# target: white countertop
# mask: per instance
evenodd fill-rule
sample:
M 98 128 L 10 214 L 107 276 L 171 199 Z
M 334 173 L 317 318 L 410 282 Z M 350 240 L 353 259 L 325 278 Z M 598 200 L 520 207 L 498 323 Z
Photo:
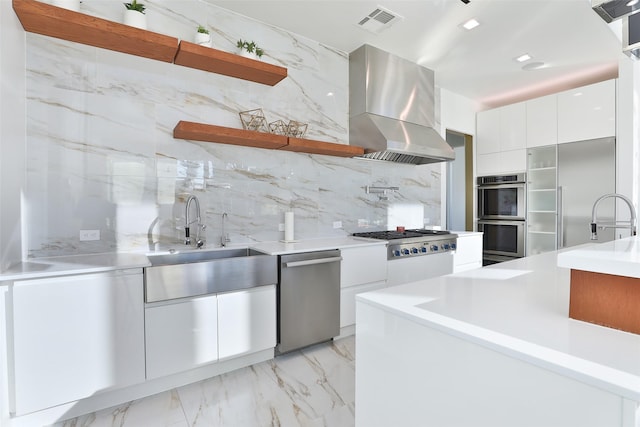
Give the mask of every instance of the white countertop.
M 251 248 L 271 255 L 277 255 L 326 250 L 354 247 L 358 247 L 378 245 L 386 245 L 387 241 L 383 240 L 369 239 L 346 236 L 342 237 L 314 239 L 303 240 L 296 242 L 286 242 L 280 241 L 259 243 L 250 245 Z
M 96 254 L 69 256 L 65 256 L 46 258 L 39 258 L 15 264 L 8 269 L 0 273 L 0 281 L 20 280 L 77 274 L 81 274 L 112 271 L 121 269 L 140 268 L 151 265 L 146 255 L 142 254 L 128 253 L 107 253 L 105 254 Z
M 68 275 L 111 271 L 123 269 L 147 267 L 151 265 L 147 255 L 142 253 L 106 253 L 104 254 L 96 254 L 50 257 L 51 258 L 38 258 L 15 264 L 0 273 L 0 284 L 14 280 L 23 280 Z M 343 237 L 304 240 L 296 243 L 268 242 L 244 245 L 234 245 L 224 248 L 219 247 L 201 249 L 205 251 L 211 251 L 242 248 L 251 248 L 270 255 L 274 255 L 345 248 L 378 245 L 385 245 L 387 241 L 357 238 L 347 236 Z M 160 250 L 156 254 L 167 252 Z M 198 249 L 188 249 L 194 252 Z
M 640 336 L 568 318 L 570 270 L 557 266 L 557 252 L 551 252 L 477 269 L 362 294 L 356 297 L 358 302 L 372 305 L 397 315 L 525 361 L 636 400 L 640 400 Z
M 567 268 L 608 274 L 638 278 L 640 278 L 640 236 L 635 236 L 603 243 L 597 243 L 584 245 L 566 250 L 558 255 L 558 265 Z

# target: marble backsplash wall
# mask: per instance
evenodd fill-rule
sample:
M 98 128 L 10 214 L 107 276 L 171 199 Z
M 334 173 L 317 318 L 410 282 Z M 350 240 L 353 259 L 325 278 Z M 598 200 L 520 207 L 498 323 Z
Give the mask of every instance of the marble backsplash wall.
M 295 211 L 296 239 L 343 235 L 358 231 L 385 229 L 395 225 L 388 212 L 407 209 L 420 213 L 422 222 L 439 226 L 441 202 L 440 165 L 417 166 L 294 153 L 174 139 L 172 132 L 179 119 L 242 128 L 238 112 L 262 107 L 268 121 L 291 119 L 309 123 L 308 138 L 348 144 L 348 54 L 259 22 L 198 1 L 183 0 L 177 1 L 147 1 L 148 29 L 191 41 L 199 23 L 210 28 L 214 47 L 233 52 L 236 39 L 255 39 L 265 50 L 264 60 L 287 67 L 289 76 L 273 87 L 32 34 L 27 34 L 27 185 L 25 193 L 29 257 L 117 251 L 146 251 L 159 245 L 176 245 L 184 239 L 184 207 L 189 193 L 198 196 L 208 246 L 219 246 L 223 213 L 228 213 L 225 226 L 233 244 L 283 239 L 283 234 L 278 228 L 285 211 Z M 120 21 L 123 7 L 119 1 L 84 1 L 81 12 Z M 367 185 L 397 186 L 401 190 L 389 194 L 387 201 L 364 191 Z M 79 230 L 100 230 L 100 241 L 79 241 Z M 342 222 L 342 228 L 333 228 L 336 221 Z

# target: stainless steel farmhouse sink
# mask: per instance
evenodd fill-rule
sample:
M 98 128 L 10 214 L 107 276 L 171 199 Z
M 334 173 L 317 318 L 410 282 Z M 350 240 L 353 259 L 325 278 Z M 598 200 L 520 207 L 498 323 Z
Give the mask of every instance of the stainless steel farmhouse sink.
M 145 292 L 145 299 L 147 303 L 214 293 L 245 289 L 277 283 L 277 257 L 269 255 L 253 250 L 244 248 L 207 251 L 195 251 L 153 255 L 147 255 L 152 265 L 144 269 Z

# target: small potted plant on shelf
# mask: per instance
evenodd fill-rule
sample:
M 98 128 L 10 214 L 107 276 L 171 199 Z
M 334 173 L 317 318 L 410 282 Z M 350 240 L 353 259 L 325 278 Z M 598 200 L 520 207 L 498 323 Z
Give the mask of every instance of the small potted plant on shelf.
M 211 38 L 209 32 L 210 31 L 203 26 L 202 25 L 198 26 L 197 31 L 195 35 L 195 43 L 202 46 L 211 47 Z
M 253 58 L 257 57 L 260 58 L 263 56 L 264 52 L 262 48 L 258 47 L 256 43 L 253 41 L 250 42 L 241 40 L 238 40 L 236 45 L 239 51 L 239 54 L 246 57 Z
M 136 1 L 138 0 L 132 0 L 132 3 L 123 3 L 126 9 L 124 15 L 124 24 L 132 26 L 138 28 L 142 29 L 146 29 L 146 17 L 145 12 L 146 6 L 143 4 Z
M 80 0 L 52 0 L 51 3 L 52 4 L 56 6 L 74 11 L 78 12 L 80 9 Z

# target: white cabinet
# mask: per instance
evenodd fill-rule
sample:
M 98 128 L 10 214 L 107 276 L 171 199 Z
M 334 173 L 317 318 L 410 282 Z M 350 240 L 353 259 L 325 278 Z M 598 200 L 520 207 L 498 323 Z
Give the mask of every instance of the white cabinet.
M 147 379 L 158 378 L 220 361 L 276 347 L 276 292 L 275 285 L 268 285 L 244 290 L 150 304 L 145 308 L 146 324 L 146 347 Z
M 557 97 L 558 119 L 558 142 L 562 143 L 616 136 L 616 80 L 608 80 L 602 82 L 559 93 Z
M 218 337 L 219 359 L 222 360 L 276 347 L 276 289 L 274 284 L 270 286 L 264 286 L 243 291 L 231 292 L 218 295 Z
M 58 277 L 54 278 L 18 281 L 12 285 L 13 315 L 10 321 L 12 325 L 14 374 L 14 409 L 17 414 L 23 414 L 88 397 L 101 392 L 144 382 L 144 333 L 143 278 L 141 268 L 119 272 Z
M 385 244 L 368 246 L 347 248 L 341 248 L 341 290 L 340 313 L 340 324 L 341 328 L 355 324 L 355 296 L 360 293 L 383 288 L 386 286 L 387 272 L 387 249 Z
M 170 301 L 162 305 L 148 306 L 145 310 L 146 362 L 146 373 L 147 379 L 157 378 L 218 361 L 218 342 L 217 295 L 208 295 L 200 297 Z
M 480 176 L 512 172 L 522 172 L 526 167 L 526 104 L 523 102 L 477 113 L 476 146 L 476 175 Z
M 454 256 L 454 262 L 453 271 L 454 273 L 482 267 L 483 234 L 479 232 L 461 232 L 458 234 L 456 250 Z
M 526 143 L 527 147 L 534 147 L 552 145 L 556 144 L 558 140 L 558 116 L 557 95 L 555 94 L 534 99 L 526 102 Z
M 557 201 L 558 196 L 557 189 L 557 145 L 532 148 L 528 151 L 527 185 L 527 223 L 526 252 L 527 256 L 554 250 L 557 248 Z

